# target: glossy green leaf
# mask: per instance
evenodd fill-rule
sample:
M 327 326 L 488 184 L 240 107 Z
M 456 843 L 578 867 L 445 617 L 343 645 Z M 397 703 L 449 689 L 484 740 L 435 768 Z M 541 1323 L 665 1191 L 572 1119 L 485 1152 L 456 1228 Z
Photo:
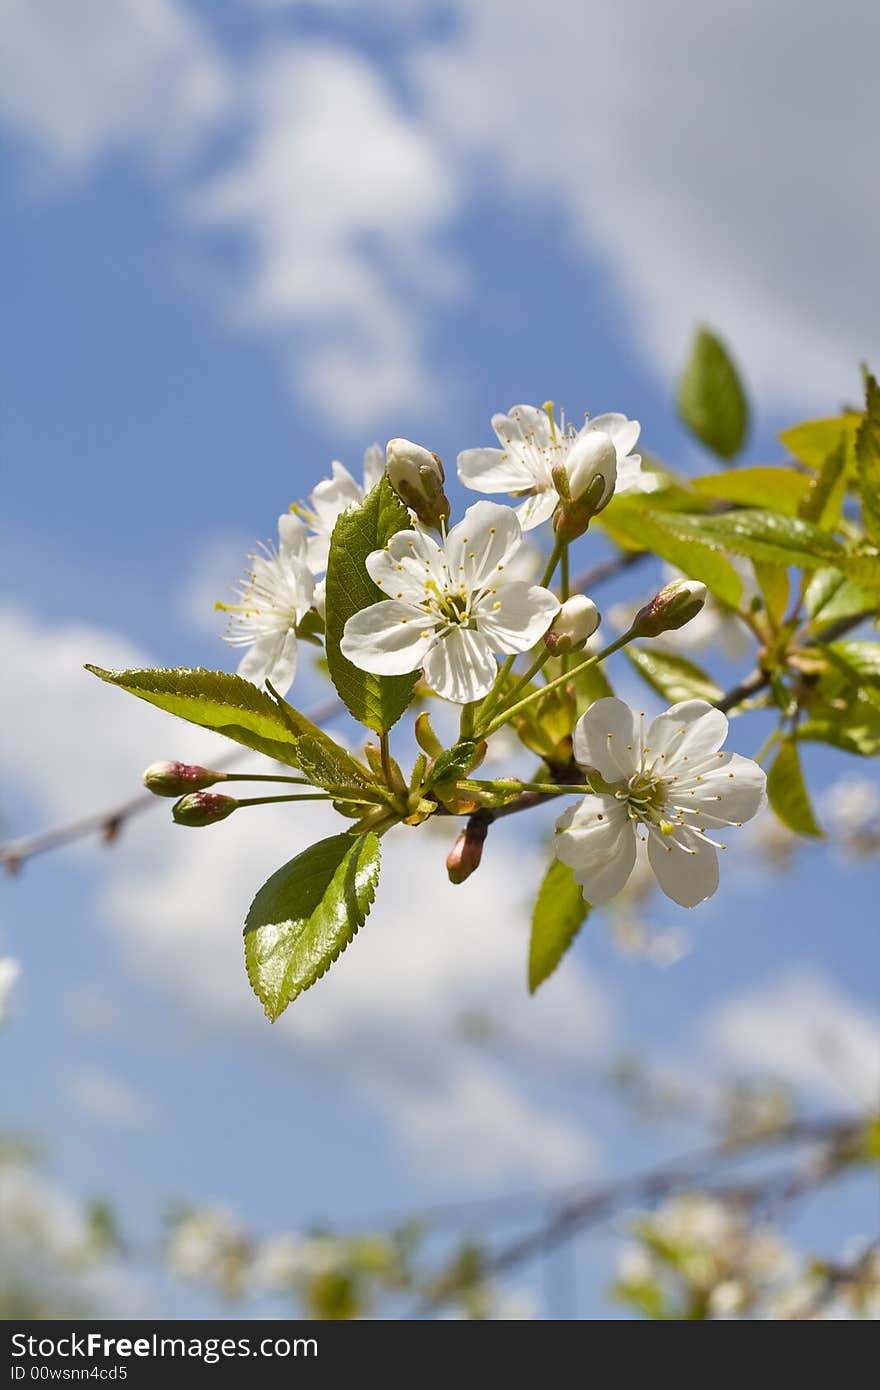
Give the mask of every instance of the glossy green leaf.
M 817 708 L 798 730 L 799 741 L 811 741 L 825 743 L 857 756 L 874 757 L 880 754 L 880 708 L 868 698 L 865 693 L 861 692 L 854 696 L 845 710 Z
M 842 671 L 856 684 L 880 688 L 880 641 L 863 640 L 833 642 L 824 648 Z
M 276 1020 L 291 1001 L 317 981 L 345 949 L 366 919 L 374 898 L 379 875 L 380 849 L 378 837 L 371 833 L 354 838 L 343 833 L 314 844 L 272 875 L 255 896 L 246 920 L 244 936 L 247 974 L 271 1022 Z
M 791 455 L 810 468 L 819 469 L 844 438 L 848 456 L 854 445 L 855 437 L 862 418 L 859 413 L 851 412 L 840 416 L 807 421 L 785 430 L 778 435 L 779 440 Z
M 328 788 L 352 787 L 375 788 L 375 780 L 362 765 L 343 749 L 335 745 L 331 747 L 308 736 L 298 739 L 297 752 L 301 769 L 313 785 Z
M 833 568 L 822 568 L 814 572 L 805 591 L 805 604 L 808 614 L 818 622 L 828 624 L 863 613 L 867 613 L 877 606 L 877 596 Z
M 286 715 L 270 696 L 239 676 L 200 668 L 144 669 L 109 671 L 87 664 L 86 668 L 101 679 L 189 722 L 215 731 L 232 740 L 294 767 L 298 766 L 296 739 L 304 733 L 313 732 L 323 739 L 327 736 L 289 706 Z
M 427 788 L 445 781 L 455 781 L 468 775 L 473 766 L 478 745 L 472 740 L 462 740 L 452 747 L 441 752 L 437 758 L 425 783 Z
M 688 525 L 701 519 L 690 514 L 686 514 L 684 532 L 681 526 L 682 514 L 677 512 L 657 512 L 646 509 L 643 503 L 622 498 L 614 500 L 597 518 L 613 540 L 624 549 L 636 550 L 646 549 L 680 570 L 689 577 L 702 581 L 717 598 L 732 607 L 738 607 L 742 594 L 742 580 L 724 554 L 722 543 L 710 533 L 703 541 L 688 530 Z
M 765 606 L 767 612 L 775 628 L 781 625 L 788 608 L 790 589 L 788 569 L 781 565 L 773 565 L 754 559 L 752 564 Z
M 689 359 L 679 384 L 678 407 L 682 422 L 711 450 L 725 460 L 732 459 L 743 448 L 750 420 L 748 402 L 737 370 L 725 346 L 715 334 L 703 326 L 696 334 Z
M 810 481 L 808 491 L 798 510 L 798 515 L 805 521 L 832 526 L 838 522 L 846 490 L 846 441 L 842 436 L 836 448 L 831 451 Z
M 859 486 L 865 530 L 872 541 L 880 547 L 880 388 L 875 378 L 869 375 L 866 382 L 866 411 L 856 439 L 856 452 Z
M 625 653 L 634 667 L 648 684 L 671 704 L 687 699 L 702 699 L 712 703 L 721 698 L 722 692 L 712 679 L 694 663 L 679 654 L 657 646 L 625 647 Z
M 770 805 L 782 823 L 796 833 L 808 836 L 821 836 L 822 832 L 815 820 L 803 776 L 797 744 L 792 738 L 786 737 L 782 742 L 769 772 L 767 782 L 767 792 Z
M 555 858 L 546 873 L 538 894 L 533 912 L 528 964 L 528 983 L 531 994 L 555 971 L 561 959 L 570 946 L 590 911 L 590 905 L 585 901 L 580 886 L 575 882 L 572 869 Z
M 326 584 L 326 655 L 330 675 L 339 694 L 352 715 L 360 722 L 380 734 L 386 732 L 400 717 L 410 702 L 419 673 L 383 677 L 361 671 L 341 654 L 340 644 L 346 621 L 358 611 L 388 598 L 373 582 L 366 570 L 366 560 L 370 553 L 383 548 L 392 536 L 410 525 L 409 514 L 384 476 L 362 503 L 349 508 L 337 520 L 331 541 Z
M 788 515 L 796 515 L 810 488 L 811 480 L 807 475 L 782 467 L 762 467 L 758 466 L 702 476 L 693 480 L 693 487 L 700 495 L 741 505 L 773 509 Z
M 737 554 L 769 563 L 813 569 L 829 563 L 845 568 L 850 562 L 848 552 L 831 534 L 801 519 L 755 509 L 734 511 L 720 515 L 698 516 L 676 513 L 664 518 L 666 526 L 683 541 L 718 546 Z

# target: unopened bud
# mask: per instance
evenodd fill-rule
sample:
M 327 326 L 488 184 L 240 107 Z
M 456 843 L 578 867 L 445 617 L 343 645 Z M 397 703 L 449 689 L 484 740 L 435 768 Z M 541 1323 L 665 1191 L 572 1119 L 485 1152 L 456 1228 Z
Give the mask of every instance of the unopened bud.
M 176 761 L 162 761 L 150 765 L 143 774 L 143 781 L 146 788 L 157 796 L 178 797 L 187 793 L 201 790 L 226 779 L 226 774 L 196 765 L 189 765 Z
M 565 461 L 571 498 L 576 502 L 584 502 L 589 494 L 592 515 L 596 514 L 606 506 L 613 494 L 617 476 L 617 457 L 614 445 L 610 437 L 600 430 L 590 430 L 576 440 Z
M 387 442 L 386 459 L 388 478 L 395 492 L 423 523 L 430 526 L 436 526 L 450 515 L 450 505 L 444 491 L 445 475 L 440 457 L 425 448 L 405 439 L 395 438 Z
M 480 865 L 483 847 L 488 831 L 488 822 L 481 817 L 471 817 L 465 829 L 457 838 L 453 847 L 447 856 L 446 865 L 449 880 L 454 884 L 462 883 L 473 874 Z
M 173 819 L 178 824 L 193 827 L 200 827 L 209 825 L 224 819 L 230 815 L 239 804 L 235 798 L 222 794 L 200 791 L 183 796 L 172 808 Z
M 554 654 L 579 650 L 583 648 L 588 640 L 596 631 L 600 622 L 599 611 L 593 601 L 584 595 L 574 595 L 563 603 L 544 639 L 546 645 Z
M 655 637 L 667 631 L 679 629 L 694 618 L 703 608 L 707 594 L 706 585 L 696 580 L 683 579 L 672 582 L 659 591 L 655 597 L 636 614 L 630 630 L 634 636 Z

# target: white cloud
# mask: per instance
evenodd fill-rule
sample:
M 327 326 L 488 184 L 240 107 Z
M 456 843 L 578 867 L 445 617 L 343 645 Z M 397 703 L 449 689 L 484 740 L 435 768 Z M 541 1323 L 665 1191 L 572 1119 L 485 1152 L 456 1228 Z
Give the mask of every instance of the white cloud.
M 789 1082 L 835 1100 L 864 1105 L 876 1104 L 880 1090 L 880 1017 L 852 1001 L 823 975 L 812 971 L 798 970 L 785 973 L 773 982 L 731 999 L 706 1019 L 702 1030 L 722 1061 L 731 1066 L 748 1069 L 766 1076 L 769 1072 Z
M 334 44 L 302 43 L 276 47 L 243 81 L 248 133 L 238 160 L 188 199 L 189 214 L 197 224 L 239 232 L 247 245 L 248 267 L 233 304 L 242 323 L 277 332 L 302 394 L 349 427 L 377 418 L 401 402 L 430 396 L 435 388 L 423 369 L 422 309 L 427 296 L 455 288 L 456 276 L 432 242 L 456 207 L 455 179 L 438 143 L 393 97 L 386 81 L 370 62 Z
M 143 152 L 162 165 L 190 151 L 227 109 L 231 93 L 228 71 L 205 30 L 179 0 L 30 0 L 6 0 L 3 9 L 3 44 L 0 50 L 0 117 L 65 173 L 81 172 L 107 154 Z
M 66 1080 L 67 1093 L 76 1106 L 94 1119 L 113 1126 L 138 1129 L 143 1128 L 154 1119 L 152 1104 L 128 1080 L 101 1066 L 79 1066 Z
M 580 4 L 551 0 L 539 12 L 526 0 L 485 0 L 481 5 L 459 5 L 460 31 L 444 46 L 426 45 L 415 72 L 420 91 L 430 93 L 432 120 L 475 162 L 475 176 L 515 193 L 528 206 L 563 210 L 574 247 L 592 258 L 598 252 L 626 307 L 628 337 L 665 379 L 676 370 L 695 320 L 706 318 L 730 337 L 762 395 L 782 404 L 834 407 L 842 393 L 858 389 L 857 362 L 880 351 L 875 247 L 880 191 L 875 169 L 875 55 L 880 45 L 880 9 L 854 0 L 830 6 L 749 0 L 724 10 L 693 0 L 660 5 L 643 0 Z M 605 310 L 584 304 L 584 334 L 603 330 Z
M 607 1044 L 615 1022 L 606 995 L 574 958 L 531 1000 L 524 988 L 528 904 L 541 870 L 536 852 L 501 833 L 493 834 L 478 875 L 456 889 L 445 878 L 444 859 L 454 826 L 438 833 L 402 828 L 383 841 L 384 868 L 377 901 L 369 920 L 338 964 L 270 1030 L 244 976 L 241 928 L 253 892 L 269 874 L 306 844 L 338 828 L 338 821 L 322 807 L 259 808 L 205 831 L 183 831 L 158 810 L 129 828 L 94 882 L 94 916 L 128 952 L 134 969 L 162 985 L 189 1016 L 286 1051 L 311 1072 L 322 1070 L 381 1116 L 419 1167 L 440 1166 L 475 1180 L 524 1172 L 544 1180 L 584 1175 L 594 1155 L 579 1120 L 531 1096 L 512 1065 L 481 1056 L 460 1034 L 457 1021 L 464 1012 L 484 1010 L 502 1022 L 514 1055 L 525 1049 L 533 1060 L 550 1063 L 593 1060 Z M 0 720 L 15 731 L 4 775 L 7 785 L 24 786 L 47 819 L 82 813 L 123 798 L 146 763 L 162 755 L 203 758 L 209 737 L 79 673 L 84 655 L 112 665 L 143 664 L 147 658 L 110 632 L 36 624 L 18 611 L 0 614 L 0 640 L 17 658 L 0 700 Z

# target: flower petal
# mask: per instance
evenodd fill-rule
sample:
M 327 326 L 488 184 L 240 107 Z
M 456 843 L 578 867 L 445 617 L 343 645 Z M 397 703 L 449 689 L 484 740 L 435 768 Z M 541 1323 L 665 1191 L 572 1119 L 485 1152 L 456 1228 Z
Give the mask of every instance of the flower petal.
M 550 420 L 545 410 L 529 405 L 522 404 L 511 407 L 506 415 L 499 413 L 492 417 L 492 426 L 502 445 L 523 448 L 527 450 L 549 448 L 554 440 Z
M 554 841 L 554 851 L 559 859 L 573 869 L 576 882 L 582 886 L 586 900 L 592 904 L 606 903 L 623 889 L 634 867 L 637 847 L 636 836 L 624 804 L 611 795 L 588 795 L 562 815 L 557 822 L 557 834 Z
M 530 487 L 535 483 L 534 475 L 520 455 L 511 451 L 487 447 L 469 449 L 459 453 L 457 461 L 458 476 L 463 485 L 471 489 L 488 493 L 505 492 L 516 492 Z
M 391 600 L 372 605 L 353 615 L 346 623 L 340 646 L 343 655 L 361 670 L 380 675 L 397 675 L 415 671 L 422 667 L 426 654 L 435 638 L 436 624 L 423 613 L 406 603 Z
M 677 703 L 652 721 L 646 737 L 646 763 L 653 764 L 656 771 L 674 771 L 681 777 L 694 765 L 717 753 L 723 744 L 728 732 L 728 721 L 725 715 L 703 700 L 695 699 Z
M 370 492 L 380 480 L 383 474 L 385 466 L 385 453 L 378 444 L 372 444 L 365 450 L 363 462 L 364 494 Z
M 598 430 L 608 435 L 613 442 L 619 464 L 630 455 L 638 440 L 640 433 L 640 425 L 638 421 L 628 419 L 625 415 L 613 412 L 591 418 L 585 428 L 589 430 Z
M 290 628 L 267 633 L 259 637 L 247 650 L 238 667 L 238 674 L 262 688 L 267 677 L 282 697 L 291 686 L 295 675 L 297 660 L 297 640 L 295 631 Z
M 671 837 L 665 837 L 656 830 L 649 835 L 648 858 L 661 889 L 672 900 L 684 907 L 692 907 L 716 893 L 719 879 L 718 855 L 714 846 L 693 831 L 677 826 L 674 836 L 676 843 L 670 843 Z
M 491 644 L 493 651 L 510 654 L 528 651 L 546 632 L 559 608 L 559 601 L 550 591 L 539 586 L 518 582 L 498 586 L 497 592 L 483 595 L 472 611 L 480 632 L 484 634 Z
M 513 508 L 499 503 L 481 500 L 467 509 L 462 520 L 449 532 L 446 543 L 446 554 L 450 577 L 454 583 L 462 582 L 469 592 L 496 581 L 503 575 L 505 562 L 518 551 L 522 541 L 521 527 Z
M 484 697 L 493 686 L 497 673 L 497 668 L 488 642 L 479 632 L 458 627 L 450 627 L 442 634 L 429 651 L 424 663 L 424 674 L 426 682 L 438 695 L 457 704 L 465 704 Z
M 675 788 L 675 802 L 694 815 L 694 823 L 704 824 L 706 829 L 712 829 L 712 818 L 738 825 L 753 818 L 766 802 L 766 774 L 757 763 L 736 753 L 718 754 L 716 761 L 705 770 L 689 779 L 681 778 Z
M 447 567 L 444 552 L 433 538 L 420 528 L 396 532 L 383 550 L 374 551 L 367 557 L 366 568 L 374 582 L 388 594 L 396 597 L 402 590 L 405 600 L 420 604 L 425 598 L 426 583 L 430 580 L 437 589 L 442 589 L 447 582 Z
M 630 777 L 639 769 L 640 727 L 638 718 L 625 702 L 614 697 L 606 697 L 595 702 L 581 718 L 575 728 L 573 743 L 574 758 L 582 766 L 595 768 L 607 782 L 616 782 Z
M 532 530 L 551 518 L 559 500 L 559 496 L 553 486 L 539 488 L 517 508 L 516 512 L 522 531 Z
M 307 529 L 301 519 L 292 513 L 288 512 L 281 515 L 278 522 L 279 540 L 279 553 L 286 560 L 305 564 L 307 558 L 308 536 Z

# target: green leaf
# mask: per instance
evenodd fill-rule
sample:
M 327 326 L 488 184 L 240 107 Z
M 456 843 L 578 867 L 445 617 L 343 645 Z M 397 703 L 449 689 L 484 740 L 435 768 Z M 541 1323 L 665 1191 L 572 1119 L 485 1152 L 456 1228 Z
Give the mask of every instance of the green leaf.
M 647 549 L 682 571 L 688 577 L 702 581 L 716 597 L 731 607 L 738 607 L 742 594 L 742 580 L 722 552 L 722 544 L 713 536 L 708 536 L 704 542 L 680 528 L 681 514 L 677 512 L 658 512 L 649 510 L 640 502 L 621 499 L 614 500 L 597 518 L 614 541 L 625 549 L 636 550 Z M 691 523 L 700 519 L 689 514 L 684 521 Z
M 365 768 L 343 749 L 336 745 L 329 746 L 309 736 L 304 736 L 297 741 L 297 751 L 300 767 L 313 785 L 325 788 L 357 787 L 374 789 L 376 785 L 375 779 L 370 776 Z
M 797 745 L 793 738 L 787 737 L 783 740 L 768 776 L 767 791 L 770 805 L 782 823 L 798 834 L 821 837 L 822 833 L 815 820 L 802 772 Z
M 340 644 L 346 621 L 358 611 L 388 598 L 373 582 L 366 570 L 366 560 L 370 553 L 383 548 L 392 536 L 410 525 L 409 514 L 384 476 L 362 503 L 349 508 L 338 518 L 332 535 L 326 582 L 326 654 L 330 675 L 337 690 L 351 714 L 360 722 L 380 734 L 385 733 L 400 717 L 410 702 L 419 673 L 382 677 L 361 671 L 341 654 Z
M 366 919 L 374 898 L 379 875 L 380 847 L 377 835 L 370 833 L 354 838 L 343 833 L 314 844 L 272 875 L 257 893 L 247 916 L 244 933 L 247 974 L 270 1020 L 275 1022 L 288 1004 L 317 981 L 346 948 Z
M 843 568 L 849 566 L 849 557 L 843 546 L 830 534 L 807 522 L 770 511 L 740 510 L 721 515 L 699 516 L 677 513 L 666 516 L 664 522 L 682 541 L 718 546 L 737 554 L 769 563 L 813 569 L 829 562 Z
M 468 775 L 473 766 L 478 745 L 472 740 L 463 740 L 439 754 L 424 785 L 428 788 L 444 781 L 455 781 Z
M 701 495 L 747 506 L 770 508 L 788 515 L 796 515 L 799 507 L 808 493 L 811 483 L 810 477 L 789 468 L 757 466 L 724 473 L 714 473 L 693 479 L 693 488 Z
M 87 669 L 101 679 L 183 719 L 214 731 L 293 767 L 299 766 L 296 748 L 297 737 L 308 730 L 326 738 L 315 726 L 288 706 L 288 717 L 270 696 L 239 676 L 200 668 L 146 669 L 108 671 L 88 664 Z
M 702 699 L 712 703 L 721 698 L 722 692 L 712 679 L 694 663 L 680 655 L 658 646 L 644 646 L 637 648 L 631 646 L 624 649 L 631 663 L 647 683 L 670 703 L 691 699 Z
M 846 440 L 842 436 L 837 447 L 831 451 L 814 477 L 810 480 L 808 492 L 800 504 L 798 515 L 804 520 L 816 523 L 824 522 L 825 526 L 835 524 L 839 519 L 846 489 Z
M 832 658 L 836 664 L 855 684 L 880 688 L 880 642 L 868 640 L 835 641 L 824 648 Z
M 774 626 L 778 628 L 784 618 L 788 605 L 790 587 L 788 569 L 780 565 L 772 565 L 755 559 L 752 563 L 755 574 L 765 605 L 766 610 Z
M 572 869 L 555 859 L 550 866 L 541 885 L 533 911 L 528 966 L 528 988 L 532 994 L 555 970 L 580 929 L 590 910 L 590 906 L 584 899 L 581 889 L 574 879 Z
M 725 346 L 709 329 L 702 327 L 697 331 L 689 359 L 679 385 L 678 408 L 683 423 L 711 450 L 724 459 L 732 459 L 743 448 L 749 424 L 749 407 L 737 370 Z
M 810 616 L 823 624 L 828 624 L 863 613 L 867 613 L 877 606 L 876 597 L 834 568 L 822 568 L 814 572 L 805 591 L 805 605 Z
M 864 693 L 857 691 L 844 710 L 817 708 L 798 730 L 799 741 L 810 741 L 826 743 L 857 756 L 873 757 L 880 754 L 880 708 Z
M 866 533 L 875 544 L 880 545 L 880 389 L 875 378 L 868 374 L 866 381 L 866 412 L 856 437 L 856 456 L 863 517 Z
M 820 469 L 826 460 L 839 446 L 841 439 L 845 440 L 848 455 L 853 446 L 856 434 L 862 418 L 859 413 L 851 412 L 840 416 L 803 422 L 780 433 L 777 437 L 791 455 L 810 468 Z

